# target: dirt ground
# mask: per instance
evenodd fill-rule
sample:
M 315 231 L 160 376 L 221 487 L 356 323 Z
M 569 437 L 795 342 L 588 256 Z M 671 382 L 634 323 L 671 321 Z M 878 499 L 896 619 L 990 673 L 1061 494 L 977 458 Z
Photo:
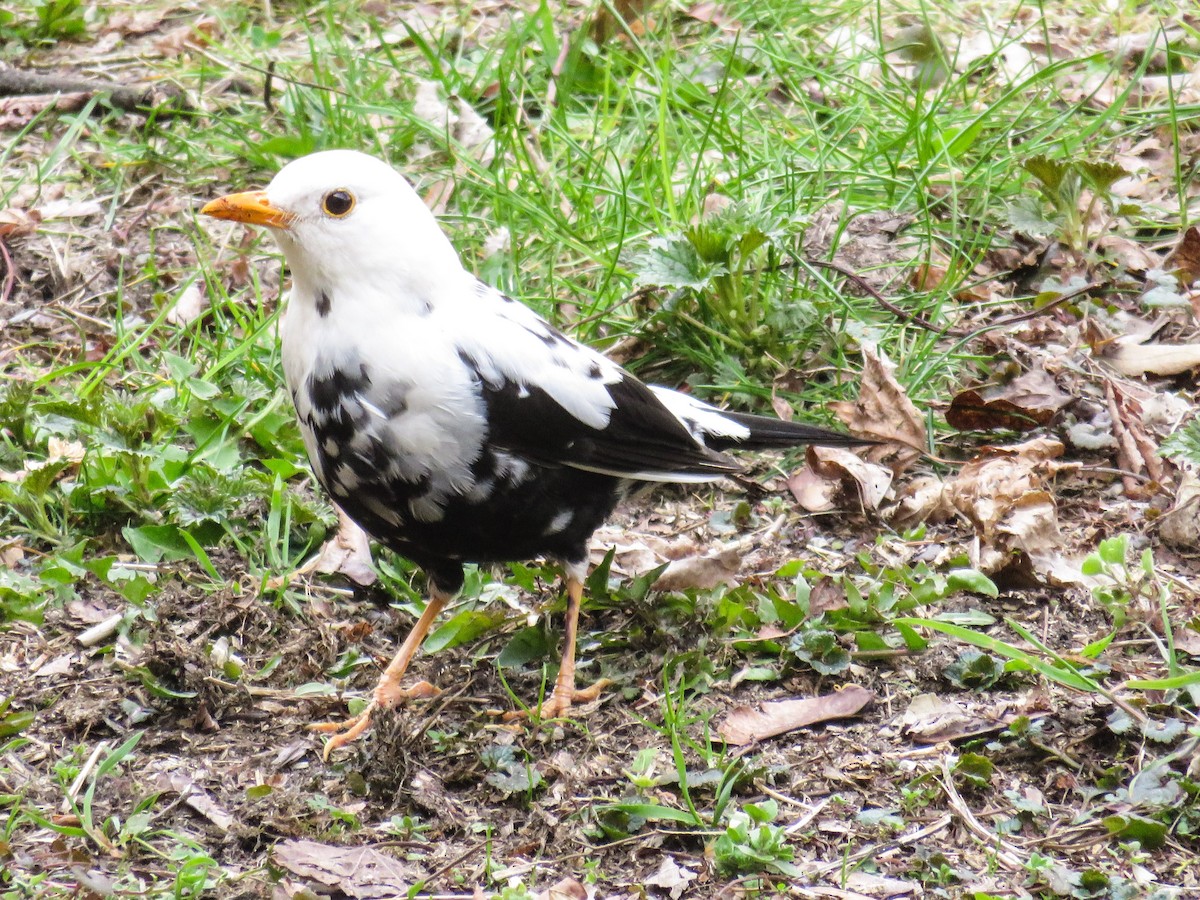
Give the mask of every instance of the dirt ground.
M 7 621 L 0 635 L 0 694 L 13 710 L 36 714 L 0 760 L 0 803 L 11 810 L 0 844 L 2 896 L 144 896 L 175 880 L 179 897 L 392 897 L 419 883 L 420 897 L 535 896 L 539 898 L 912 897 L 1200 897 L 1195 706 L 1157 690 L 1129 701 L 1140 710 L 1183 718 L 1188 734 L 1157 744 L 1110 727 L 1115 704 L 1102 693 L 1077 691 L 1027 672 L 1009 673 L 983 692 L 955 687 L 945 674 L 963 646 L 936 635 L 925 652 L 856 650 L 849 668 L 825 677 L 718 624 L 721 589 L 634 598 L 620 590 L 584 605 L 579 679 L 612 678 L 613 687 L 567 722 L 509 724 L 498 713 L 532 701 L 543 686 L 540 666 L 500 670 L 495 659 L 519 629 L 549 619 L 556 642 L 563 603 L 545 572 L 506 609 L 505 621 L 463 645 L 419 657 L 409 675 L 442 687 L 441 695 L 382 715 L 365 739 L 323 762 L 322 739 L 304 726 L 346 715 L 346 696 L 364 697 L 413 620 L 383 588 L 358 588 L 342 576 L 307 576 L 289 593 L 264 591 L 239 554 L 223 547 L 210 553 L 219 588 L 198 564 L 159 563 L 151 612 L 94 640 L 92 630 L 129 609 L 125 599 L 92 577 L 67 604 L 49 604 L 42 622 Z M 778 568 L 800 558 L 830 575 L 880 567 L 932 566 L 979 551 L 980 535 L 961 515 L 913 536 L 850 500 L 826 515 L 807 515 L 792 505 L 786 474 L 762 461 L 753 475 L 763 492 L 730 482 L 698 492 L 668 489 L 628 505 L 595 540 L 597 558 L 614 543 L 624 584 L 649 557 L 712 555 L 736 546 L 738 584 L 779 590 Z M 80 354 L 104 353 L 112 294 L 155 255 L 166 283 L 196 264 L 195 246 L 175 225 L 195 198 L 151 180 L 129 185 L 108 227 L 78 228 L 66 267 L 45 230 L 6 239 L 14 283 L 0 301 L 0 354 L 10 380 L 30 379 Z M 1056 502 L 1060 560 L 1076 562 L 1103 537 L 1130 533 L 1137 551 L 1153 546 L 1157 570 L 1175 584 L 1173 620 L 1181 627 L 1200 616 L 1194 552 L 1161 543 L 1153 523 L 1172 498 L 1117 502 L 1122 480 L 1109 455 L 1078 453 L 1049 483 Z M 1005 617 L 1024 624 L 1045 646 L 1066 654 L 1109 633 L 1110 620 L 1088 591 L 1017 569 L 997 574 L 998 597 L 960 591 L 938 605 L 938 613 L 992 617 L 977 630 L 1012 643 Z M 729 873 L 713 847 L 727 823 L 705 829 L 654 813 L 686 810 L 689 799 L 700 811 L 774 801 L 794 870 Z M 853 684 L 873 695 L 863 710 L 740 747 L 725 747 L 716 730 L 735 709 L 776 699 L 824 696 Z M 1160 641 L 1153 609 L 1141 609 L 1147 628 L 1127 630 L 1094 671 L 1109 685 L 1139 675 Z M 1119 831 L 1167 785 L 1178 786 L 1176 826 L 1153 847 Z M 154 316 L 153 288 L 135 285 L 124 294 L 131 310 Z M 729 513 L 744 499 L 753 513 L 732 537 L 711 510 Z M 967 757 L 987 757 L 994 768 L 976 779 L 957 767 Z M 12 160 L 32 159 L 50 147 L 27 135 Z M 99 762 L 137 735 L 121 764 L 97 775 Z M 264 296 L 275 297 L 278 267 L 263 267 Z M 1196 402 L 1189 374 L 1171 385 Z M 962 462 L 976 448 L 941 448 Z M 925 460 L 909 476 L 944 470 Z

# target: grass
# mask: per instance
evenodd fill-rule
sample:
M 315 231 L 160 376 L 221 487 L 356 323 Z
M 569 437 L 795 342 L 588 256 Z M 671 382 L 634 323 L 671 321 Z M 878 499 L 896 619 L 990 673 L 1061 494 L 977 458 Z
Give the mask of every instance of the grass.
M 1055 299 L 1055 280 L 1014 277 L 996 258 L 1042 253 L 1053 238 L 1105 282 L 1106 295 L 1057 310 L 1079 328 L 1114 308 L 1137 311 L 1141 281 L 1100 239 L 1114 232 L 1151 247 L 1169 243 L 1193 221 L 1195 96 L 1142 92 L 1147 77 L 1196 66 L 1197 37 L 1189 25 L 1168 54 L 1123 57 L 1083 34 L 1148 34 L 1176 13 L 1172 4 L 1080 4 L 1070 17 L 1037 3 L 965 12 L 956 4 L 910 3 L 905 20 L 873 3 L 732 2 L 718 8 L 728 28 L 669 6 L 599 45 L 588 27 L 599 8 L 439 9 L 435 26 L 333 0 L 306 7 L 218 3 L 182 53 L 154 50 L 154 37 L 199 21 L 178 13 L 101 51 L 99 27 L 155 3 L 86 7 L 68 0 L 42 0 L 29 10 L 0 13 L 4 62 L 74 69 L 95 49 L 93 68 L 118 79 L 164 78 L 182 85 L 197 104 L 181 114 L 130 118 L 94 100 L 78 112 L 33 111 L 0 141 L 0 206 L 23 210 L 57 199 L 98 202 L 91 216 L 44 220 L 32 235 L 0 228 L 20 278 L 6 304 L 0 406 L 1 621 L 14 648 L 2 659 L 0 893 L 6 898 L 76 894 L 82 865 L 108 879 L 85 889 L 120 896 L 253 896 L 271 882 L 269 845 L 297 835 L 335 842 L 396 838 L 439 891 L 544 889 L 531 871 L 500 877 L 536 853 L 616 891 L 623 843 L 655 835 L 663 857 L 764 896 L 801 872 L 848 888 L 856 871 L 907 879 L 938 895 L 1129 896 L 1136 863 L 1169 890 L 1195 842 L 1197 789 L 1184 752 L 1196 746 L 1196 667 L 1178 639 L 1194 633 L 1194 569 L 1150 548 L 1137 515 L 1116 511 L 1088 536 L 1090 589 L 1004 592 L 977 568 L 954 522 L 894 532 L 883 520 L 827 521 L 775 548 L 740 586 L 653 596 L 650 580 L 594 575 L 581 653 L 598 674 L 621 674 L 625 716 L 572 726 L 574 767 L 553 768 L 554 725 L 508 737 L 443 703 L 422 727 L 330 768 L 211 769 L 177 747 L 220 719 L 239 758 L 262 749 L 265 701 L 296 727 L 302 701 L 362 685 L 390 641 L 336 608 L 341 582 L 272 586 L 320 547 L 335 525 L 331 507 L 313 483 L 281 380 L 276 333 L 283 285 L 270 239 L 197 221 L 194 210 L 219 191 L 263 185 L 288 158 L 330 146 L 364 148 L 405 168 L 421 191 L 453 185 L 443 219 L 469 268 L 653 380 L 685 385 L 713 402 L 763 410 L 782 399 L 813 421 L 834 423 L 829 404 L 856 396 L 864 345 L 879 346 L 928 424 L 937 473 L 975 446 L 941 419 L 951 394 L 1010 365 L 1012 355 L 980 335 Z M 880 689 L 1029 699 L 1034 684 L 1078 727 L 1047 736 L 1025 715 L 955 750 L 980 759 L 944 773 L 889 758 L 877 718 L 862 732 L 832 728 L 813 739 L 848 775 L 797 789 L 791 772 L 829 769 L 798 742 L 735 753 L 714 739 L 712 720 L 745 685 L 808 692 L 848 679 L 875 679 Z M 536 607 L 554 574 L 534 563 L 471 573 L 462 598 L 432 637 L 446 666 L 460 665 L 466 704 L 482 667 L 514 682 L 508 704 L 532 699 L 555 641 Z M 964 806 L 1000 837 L 1095 824 L 1098 841 L 1065 850 L 1034 842 L 1017 855 L 950 834 L 910 847 L 905 836 Z M 792 507 L 773 498 L 738 511 L 707 495 L 680 503 L 702 534 L 749 533 Z M 1142 196 L 1114 191 L 1117 159 L 1148 139 L 1173 158 Z M 412 797 L 411 772 L 427 765 L 461 793 L 465 820 L 451 827 Z M 409 563 L 381 552 L 379 597 L 408 614 L 421 609 L 421 576 Z M 486 140 L 416 111 L 421 83 L 451 111 L 474 110 L 492 133 Z M 238 822 L 271 819 L 233 851 L 187 781 Z M 568 773 L 598 758 L 587 805 L 558 809 Z M 529 812 L 553 808 L 573 843 L 547 827 L 526 851 L 518 839 Z M 24 685 L 18 673 L 38 659 L 59 659 L 69 676 Z M 98 644 L 79 648 L 76 637 L 102 613 L 119 621 Z M 209 304 L 198 318 L 179 319 L 181 301 L 199 291 Z M 847 267 L 888 300 L 885 306 L 821 260 Z M 942 634 L 980 652 L 950 665 Z M 164 788 L 154 772 L 175 764 L 184 780 Z M 816 814 L 827 809 L 853 824 L 839 831 Z M 464 863 L 478 840 L 496 860 Z M 923 265 L 944 273 L 924 284 L 912 276 Z M 1186 458 L 1195 426 L 1174 440 Z

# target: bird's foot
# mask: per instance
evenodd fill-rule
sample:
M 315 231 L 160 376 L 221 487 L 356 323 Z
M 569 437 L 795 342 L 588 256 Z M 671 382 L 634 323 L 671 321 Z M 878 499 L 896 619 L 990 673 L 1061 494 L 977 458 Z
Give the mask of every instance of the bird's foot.
M 431 698 L 441 693 L 440 689 L 424 680 L 405 688 L 385 677 L 376 685 L 372 700 L 362 712 L 343 721 L 315 723 L 308 725 L 309 730 L 332 734 L 322 753 L 322 759 L 326 762 L 334 751 L 355 741 L 370 728 L 372 714 L 375 710 L 392 708 L 407 700 Z
M 574 703 L 584 703 L 596 700 L 606 688 L 615 683 L 612 679 L 602 678 L 586 688 L 578 688 L 573 685 L 557 684 L 550 696 L 539 706 L 504 713 L 503 720 L 507 722 L 527 717 L 542 720 L 562 718 L 570 711 Z

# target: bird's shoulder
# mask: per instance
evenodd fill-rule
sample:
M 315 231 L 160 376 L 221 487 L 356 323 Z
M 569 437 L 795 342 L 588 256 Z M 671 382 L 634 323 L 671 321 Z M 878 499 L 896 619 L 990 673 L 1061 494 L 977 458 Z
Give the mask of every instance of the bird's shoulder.
M 481 284 L 477 288 L 475 316 L 465 315 L 454 330 L 457 355 L 478 381 L 487 412 L 489 442 L 542 464 L 563 465 L 625 478 L 660 480 L 699 480 L 715 478 L 737 468 L 728 459 L 705 448 L 703 444 L 660 395 L 608 358 L 562 333 L 525 305 Z

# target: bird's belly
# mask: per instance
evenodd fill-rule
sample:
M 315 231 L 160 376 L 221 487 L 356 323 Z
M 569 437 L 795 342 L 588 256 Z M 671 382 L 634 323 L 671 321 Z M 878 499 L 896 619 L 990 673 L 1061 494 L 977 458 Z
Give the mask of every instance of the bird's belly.
M 427 488 L 425 482 L 379 479 L 363 481 L 351 491 L 340 490 L 336 482 L 326 485 L 338 503 L 376 539 L 420 564 L 431 565 L 444 561 L 467 562 L 504 562 L 547 556 L 580 562 L 586 555 L 588 538 L 612 511 L 621 494 L 621 483 L 612 477 L 570 469 L 524 464 L 520 481 L 483 476 L 470 491 L 443 499 L 435 514 L 421 518 L 412 512 L 423 508 L 420 499 Z M 489 449 L 475 468 L 483 472 L 498 456 Z M 511 460 L 500 455 L 500 470 L 511 466 Z

